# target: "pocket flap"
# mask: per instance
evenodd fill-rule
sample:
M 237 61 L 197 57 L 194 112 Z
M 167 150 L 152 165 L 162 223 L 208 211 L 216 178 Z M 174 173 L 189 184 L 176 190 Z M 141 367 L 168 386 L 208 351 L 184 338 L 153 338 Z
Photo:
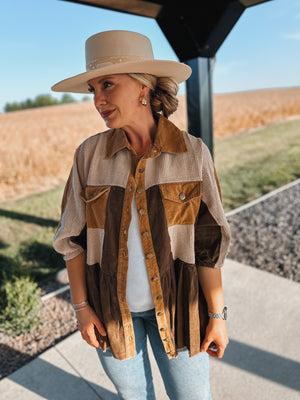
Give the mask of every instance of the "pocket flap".
M 81 194 L 80 195 L 83 200 L 87 203 L 93 202 L 95 200 L 106 193 L 110 190 L 110 186 L 109 185 L 106 185 L 102 186 L 86 186 L 86 188 L 82 190 Z
M 195 182 L 171 183 L 161 184 L 160 186 L 161 192 L 164 199 L 176 202 L 181 204 L 189 201 L 192 199 L 201 195 L 201 188 L 200 181 Z

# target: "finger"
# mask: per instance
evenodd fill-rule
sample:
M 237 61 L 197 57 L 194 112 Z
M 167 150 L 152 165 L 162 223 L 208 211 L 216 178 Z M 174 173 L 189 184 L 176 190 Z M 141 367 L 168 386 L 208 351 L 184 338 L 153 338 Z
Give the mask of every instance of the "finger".
M 209 348 L 207 352 L 209 355 L 215 358 L 222 358 L 225 350 L 223 347 L 218 346 L 217 349 L 213 348 Z
M 95 323 L 95 325 L 97 329 L 100 334 L 100 335 L 105 336 L 107 335 L 106 331 L 103 326 L 101 322 L 98 319 Z
M 81 335 L 84 340 L 91 346 L 96 348 L 100 347 L 100 344 L 95 334 L 94 329 L 90 330 L 81 332 Z
M 206 352 L 208 349 L 211 342 L 209 340 L 205 339 L 204 340 L 201 345 L 200 350 L 200 352 Z

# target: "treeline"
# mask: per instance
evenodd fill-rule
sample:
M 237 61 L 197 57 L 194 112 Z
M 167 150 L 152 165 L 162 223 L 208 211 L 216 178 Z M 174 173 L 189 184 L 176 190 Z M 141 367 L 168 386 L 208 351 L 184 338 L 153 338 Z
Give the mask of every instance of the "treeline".
M 28 99 L 24 101 L 20 102 L 6 103 L 4 107 L 4 111 L 7 112 L 16 111 L 25 109 L 42 107 L 47 106 L 62 104 L 75 102 L 76 101 L 70 94 L 66 93 L 64 94 L 63 94 L 60 100 L 58 100 L 54 98 L 49 94 L 44 94 L 36 96 L 36 98 L 32 100 L 33 99 Z M 89 99 L 86 95 L 82 100 L 84 101 Z

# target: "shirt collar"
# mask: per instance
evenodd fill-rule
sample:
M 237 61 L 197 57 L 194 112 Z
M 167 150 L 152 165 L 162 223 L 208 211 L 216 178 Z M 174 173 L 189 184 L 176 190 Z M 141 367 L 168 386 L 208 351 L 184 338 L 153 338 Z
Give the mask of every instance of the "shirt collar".
M 184 153 L 188 151 L 186 145 L 182 131 L 177 127 L 170 121 L 161 115 L 159 115 L 157 131 L 151 153 L 151 155 L 156 156 L 163 152 L 171 153 L 173 154 Z M 127 137 L 123 129 L 113 129 L 108 137 L 106 152 L 106 158 L 111 158 L 118 152 L 126 148 L 132 150 L 131 146 Z

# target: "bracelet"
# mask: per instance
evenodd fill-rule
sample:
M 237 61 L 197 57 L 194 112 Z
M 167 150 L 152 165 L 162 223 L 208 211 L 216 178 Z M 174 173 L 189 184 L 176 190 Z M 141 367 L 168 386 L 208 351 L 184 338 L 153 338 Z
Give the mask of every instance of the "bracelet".
M 82 310 L 86 308 L 88 304 L 86 304 L 83 306 L 78 308 L 74 308 L 73 306 L 73 308 L 76 314 L 76 312 Z
M 88 303 L 88 300 L 85 300 L 79 303 L 72 303 L 73 308 L 75 309 L 75 308 L 83 305 L 84 304 Z
M 210 318 L 217 319 L 222 319 L 227 320 L 227 308 L 226 305 L 223 309 L 222 313 L 215 313 L 208 311 L 208 315 Z

